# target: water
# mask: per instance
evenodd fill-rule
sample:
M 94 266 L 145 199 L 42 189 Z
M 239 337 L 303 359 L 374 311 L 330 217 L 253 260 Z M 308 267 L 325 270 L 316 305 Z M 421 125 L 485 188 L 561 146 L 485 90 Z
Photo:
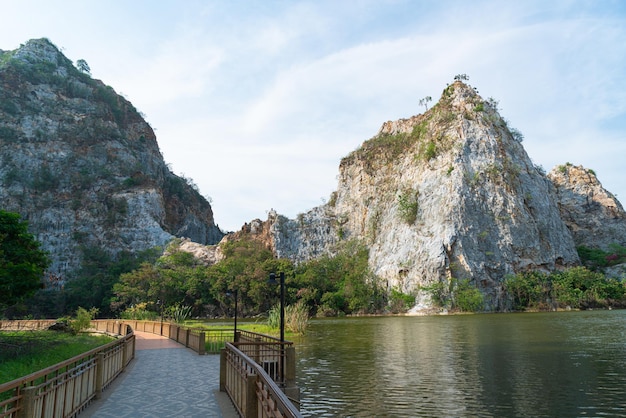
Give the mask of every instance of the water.
M 298 384 L 301 388 L 302 414 L 311 417 L 576 417 L 585 416 L 626 417 L 626 311 L 608 311 L 418 317 L 390 317 L 333 319 L 312 321 L 307 335 L 296 341 Z

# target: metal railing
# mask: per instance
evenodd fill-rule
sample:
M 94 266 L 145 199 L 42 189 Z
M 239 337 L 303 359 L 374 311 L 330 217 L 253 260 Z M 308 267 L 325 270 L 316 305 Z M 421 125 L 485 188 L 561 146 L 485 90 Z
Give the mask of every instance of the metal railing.
M 276 361 L 275 348 L 265 349 L 261 347 L 267 343 L 241 343 L 227 343 L 221 354 L 220 365 L 220 389 L 228 394 L 241 417 L 249 418 L 256 417 L 264 418 L 293 417 L 303 417 L 288 396 L 290 390 L 294 401 L 297 401 L 298 390 L 295 386 L 295 353 L 290 343 L 283 343 L 279 352 L 285 353 L 284 362 Z M 273 369 L 269 372 L 284 372 L 282 378 L 282 385 L 276 382 L 264 367 L 268 364 L 272 364 L 274 368 L 281 363 L 289 365 L 284 369 Z M 242 348 L 251 352 L 253 356 L 257 354 L 257 358 L 253 358 L 240 349 Z M 286 387 L 285 382 L 294 382 L 293 387 Z M 263 363 L 268 359 L 272 363 Z M 291 356 L 286 354 L 291 352 Z M 263 365 L 259 364 L 259 360 Z
M 53 418 L 74 416 L 84 409 L 91 400 L 98 397 L 125 368 L 135 355 L 135 337 L 130 326 L 120 325 L 114 321 L 107 321 L 111 323 L 99 325 L 122 337 L 105 345 L 21 378 L 0 385 L 0 418 Z

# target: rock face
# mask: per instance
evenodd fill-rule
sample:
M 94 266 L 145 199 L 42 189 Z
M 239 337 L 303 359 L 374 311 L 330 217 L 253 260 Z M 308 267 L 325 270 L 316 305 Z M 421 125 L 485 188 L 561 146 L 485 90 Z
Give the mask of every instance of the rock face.
M 608 252 L 610 244 L 626 245 L 626 213 L 620 203 L 614 195 L 603 188 L 592 170 L 585 169 L 581 166 L 574 166 L 570 164 L 566 164 L 554 168 L 548 175 L 556 187 L 561 216 L 571 231 L 576 245 L 591 248 L 599 248 Z
M 15 51 L 0 51 L 0 198 L 2 209 L 18 212 L 29 222 L 31 230 L 54 260 L 49 272 L 58 276 L 70 275 L 81 263 L 81 249 L 95 247 L 106 249 L 112 256 L 121 251 L 133 252 L 164 245 L 175 236 L 188 238 L 202 244 L 215 244 L 224 236 L 214 222 L 211 206 L 198 192 L 192 183 L 171 173 L 160 154 L 154 132 L 132 105 L 110 87 L 80 71 L 47 39 L 30 41 Z
M 383 124 L 378 134 L 341 161 L 338 188 L 327 204 L 302 215 L 296 220 L 287 220 L 279 216 L 269 217 L 276 254 L 296 260 L 305 260 L 333 250 L 334 245 L 340 240 L 355 238 L 365 241 L 370 249 L 370 264 L 375 273 L 387 280 L 390 285 L 405 291 L 414 291 L 425 285 L 457 279 L 468 279 L 486 295 L 489 309 L 505 309 L 501 285 L 506 275 L 527 270 L 550 271 L 578 264 L 579 260 L 572 235 L 559 214 L 556 188 L 540 169 L 534 166 L 521 144 L 519 132 L 510 129 L 498 113 L 494 101 L 484 101 L 470 86 L 458 81 L 445 89 L 439 102 L 424 114 Z M 418 298 L 418 305 L 428 306 L 429 300 Z

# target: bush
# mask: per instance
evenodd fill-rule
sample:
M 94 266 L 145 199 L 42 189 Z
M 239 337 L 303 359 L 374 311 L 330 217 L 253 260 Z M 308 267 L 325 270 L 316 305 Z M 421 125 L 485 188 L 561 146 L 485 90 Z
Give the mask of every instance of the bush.
M 307 305 L 301 301 L 300 301 L 295 304 L 289 305 L 285 308 L 285 327 L 290 331 L 299 334 L 304 335 L 308 326 L 309 315 Z
M 410 225 L 414 224 L 417 218 L 418 206 L 418 199 L 419 193 L 410 189 L 406 189 L 398 195 L 398 211 L 401 219 L 405 222 Z
M 182 323 L 186 320 L 191 316 L 192 306 L 183 306 L 178 304 L 168 308 L 168 314 L 175 323 Z
M 456 282 L 454 302 L 454 307 L 466 312 L 476 312 L 482 310 L 484 306 L 484 298 L 479 289 L 470 284 L 469 280 L 461 280 Z
M 397 289 L 392 289 L 390 293 L 389 300 L 389 306 L 392 313 L 405 313 L 414 305 L 415 301 L 415 296 L 410 294 L 406 294 Z
M 122 319 L 133 320 L 154 320 L 158 318 L 158 313 L 146 309 L 147 303 L 143 302 L 131 306 L 127 308 L 122 312 L 120 316 Z
M 576 309 L 583 309 L 597 307 L 626 306 L 626 288 L 623 283 L 615 279 L 607 278 L 601 273 L 592 271 L 584 267 L 576 267 L 563 272 L 556 272 L 548 275 L 535 272 L 520 273 L 506 278 L 505 287 L 515 309 L 523 310 L 529 308 L 542 310 L 568 307 Z
M 84 309 L 86 308 L 79 307 L 76 312 L 76 317 L 69 320 L 69 325 L 73 333 L 77 333 L 89 329 L 91 326 L 91 320 L 94 319 L 98 312 L 98 308 L 92 308 L 89 310 Z

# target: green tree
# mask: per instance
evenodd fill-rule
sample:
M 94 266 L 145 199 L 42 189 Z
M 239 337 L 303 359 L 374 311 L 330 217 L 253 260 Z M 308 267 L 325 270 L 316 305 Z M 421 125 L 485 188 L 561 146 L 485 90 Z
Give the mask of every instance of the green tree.
M 84 59 L 80 59 L 76 61 L 76 65 L 77 69 L 83 73 L 90 74 L 91 74 L 89 65 L 87 63 Z
M 0 308 L 5 308 L 19 302 L 32 295 L 41 287 L 44 273 L 50 262 L 46 252 L 41 249 L 41 245 L 29 231 L 27 222 L 21 220 L 19 214 L 0 210 Z

